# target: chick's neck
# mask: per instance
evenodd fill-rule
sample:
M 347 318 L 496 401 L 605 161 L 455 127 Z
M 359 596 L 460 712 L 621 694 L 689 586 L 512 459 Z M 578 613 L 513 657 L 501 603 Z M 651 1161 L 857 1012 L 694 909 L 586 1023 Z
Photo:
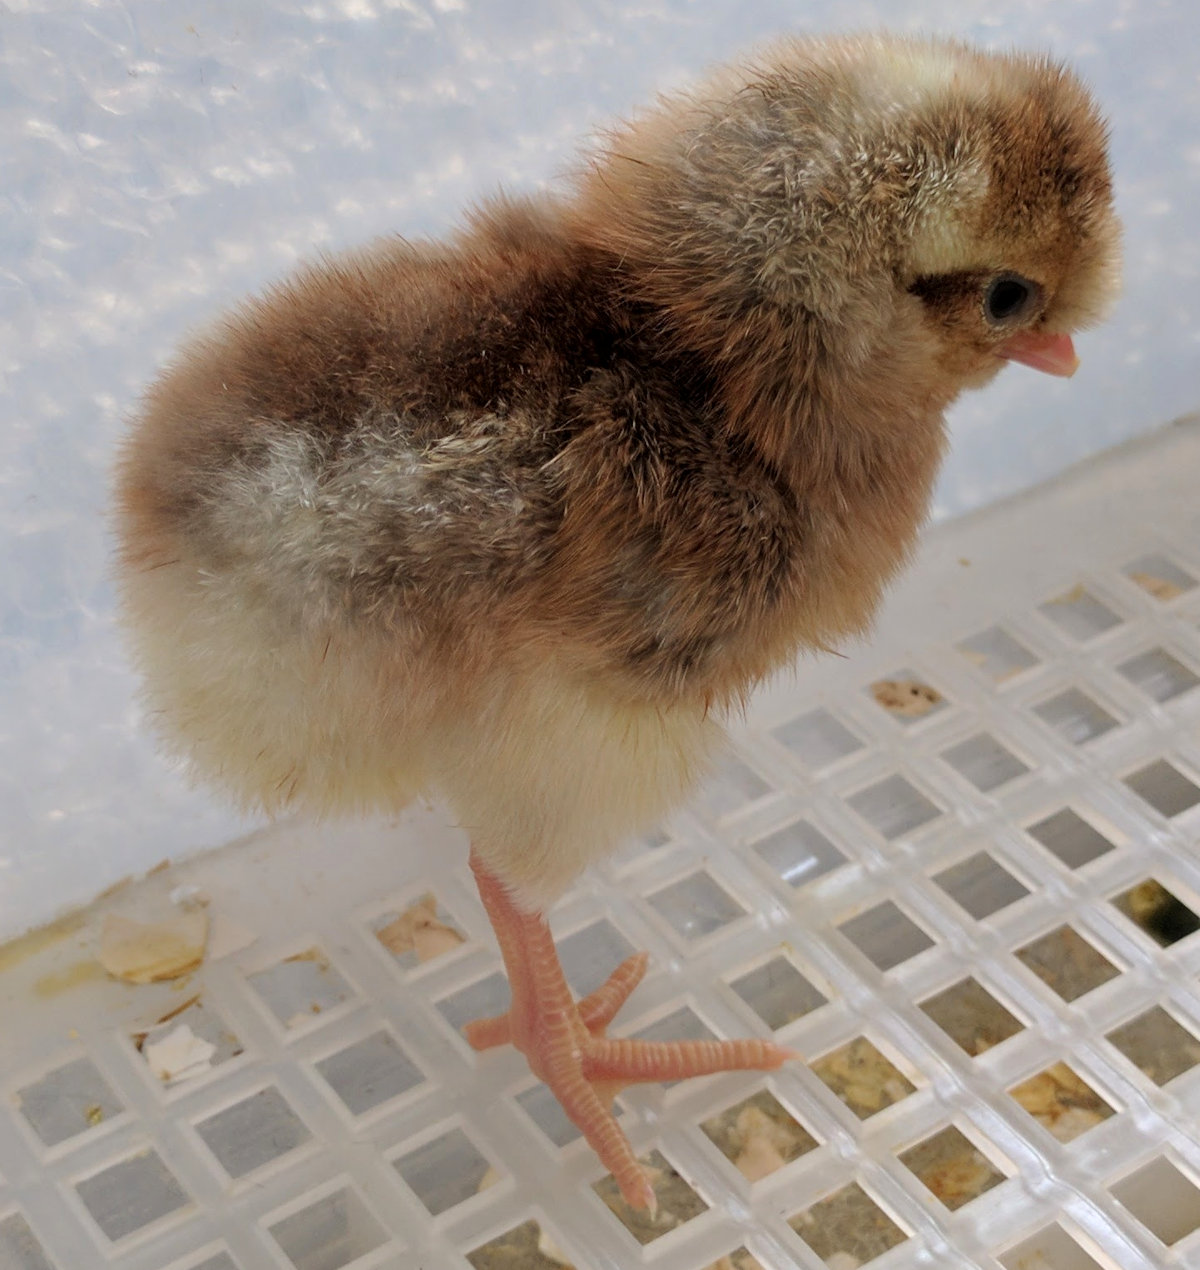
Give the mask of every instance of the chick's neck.
M 723 342 L 719 380 L 724 428 L 753 446 L 803 498 L 871 496 L 882 497 L 926 496 L 944 448 L 943 414 L 955 394 L 944 379 L 931 372 L 916 341 L 893 329 L 872 330 L 763 304 L 738 320 Z

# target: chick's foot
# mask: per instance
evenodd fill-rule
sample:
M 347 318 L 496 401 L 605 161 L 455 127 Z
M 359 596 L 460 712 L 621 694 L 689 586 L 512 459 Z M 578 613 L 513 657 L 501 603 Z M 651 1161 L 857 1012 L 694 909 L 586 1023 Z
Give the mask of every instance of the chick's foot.
M 510 1042 L 525 1055 L 532 1071 L 547 1085 L 613 1176 L 625 1201 L 636 1208 L 655 1208 L 654 1191 L 612 1112 L 612 1100 L 625 1086 L 641 1082 L 664 1082 L 729 1070 L 771 1070 L 795 1054 L 764 1040 L 648 1042 L 606 1037 L 605 1030 L 646 972 L 648 954 L 638 953 L 625 960 L 600 988 L 576 1003 L 567 984 L 544 916 L 520 911 L 500 881 L 473 852 L 471 862 L 482 899 L 496 933 L 510 981 L 512 1005 L 506 1014 L 473 1022 L 464 1029 L 469 1043 L 481 1050 Z

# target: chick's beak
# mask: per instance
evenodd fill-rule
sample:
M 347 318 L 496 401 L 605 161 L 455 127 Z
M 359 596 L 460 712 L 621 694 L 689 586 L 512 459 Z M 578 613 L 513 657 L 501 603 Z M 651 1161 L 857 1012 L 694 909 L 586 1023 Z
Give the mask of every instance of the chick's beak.
M 1058 376 L 1069 377 L 1075 373 L 1080 363 L 1069 335 L 1029 331 L 1013 336 L 996 347 L 994 351 L 1000 357 L 1020 362 L 1038 370 Z

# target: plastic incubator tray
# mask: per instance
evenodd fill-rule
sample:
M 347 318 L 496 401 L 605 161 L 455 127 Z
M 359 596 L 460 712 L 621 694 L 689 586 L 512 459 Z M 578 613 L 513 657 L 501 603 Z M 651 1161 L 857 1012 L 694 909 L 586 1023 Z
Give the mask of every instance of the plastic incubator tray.
M 1030 494 L 931 532 L 866 647 L 806 662 L 756 698 L 727 765 L 673 822 L 579 884 L 552 917 L 575 988 L 589 991 L 630 948 L 649 948 L 653 968 L 619 1018 L 617 1031 L 658 1037 L 773 1033 L 805 1056 L 776 1073 L 730 1075 L 628 1092 L 620 1101 L 625 1128 L 656 1171 L 657 1219 L 624 1212 L 594 1158 L 511 1050 L 475 1057 L 457 1026 L 505 1002 L 498 957 L 466 868 L 464 839 L 436 809 L 416 808 L 398 824 L 277 825 L 221 851 L 165 868 L 0 953 L 0 1265 L 6 1270 L 602 1270 L 650 1265 L 661 1270 L 934 1270 L 1147 1270 L 1200 1263 L 1200 691 L 1200 427 L 1188 423 L 1116 452 Z M 204 957 L 185 977 L 134 985 L 104 971 L 149 946 L 162 974 Z

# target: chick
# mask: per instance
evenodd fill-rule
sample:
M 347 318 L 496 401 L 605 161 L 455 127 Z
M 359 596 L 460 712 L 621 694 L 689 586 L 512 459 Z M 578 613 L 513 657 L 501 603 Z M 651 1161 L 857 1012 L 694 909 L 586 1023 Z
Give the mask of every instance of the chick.
M 789 1054 L 767 1041 L 650 1045 L 605 1038 L 605 1029 L 646 967 L 634 956 L 591 998 L 571 1000 L 543 913 L 587 865 L 682 800 L 722 743 L 722 721 L 765 675 L 797 655 L 863 631 L 915 539 L 944 447 L 943 411 L 964 388 L 986 384 L 1009 358 L 1060 375 L 1077 365 L 1069 332 L 1099 317 L 1114 287 L 1119 252 L 1103 124 L 1080 82 L 1044 58 L 986 55 L 954 42 L 880 38 L 782 41 L 616 128 L 560 195 L 485 203 L 448 242 L 389 241 L 307 268 L 192 341 L 150 390 L 120 461 L 117 496 L 122 601 L 149 705 L 170 746 L 247 806 L 326 813 L 399 808 L 422 790 L 440 794 L 472 836 L 471 862 L 511 980 L 512 1010 L 468 1029 L 475 1046 L 514 1042 L 601 1156 L 630 1204 L 652 1205 L 654 1196 L 609 1106 L 623 1084 L 729 1069 L 777 1067 Z

